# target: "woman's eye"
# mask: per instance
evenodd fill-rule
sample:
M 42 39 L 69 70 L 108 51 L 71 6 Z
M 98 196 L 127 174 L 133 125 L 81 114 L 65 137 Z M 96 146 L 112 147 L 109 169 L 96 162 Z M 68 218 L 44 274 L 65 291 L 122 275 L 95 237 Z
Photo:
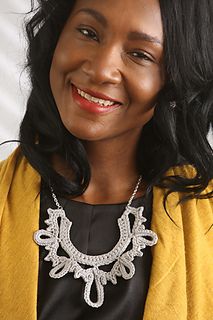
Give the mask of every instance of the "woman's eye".
M 96 32 L 93 31 L 93 30 L 86 28 L 78 28 L 77 30 L 84 36 L 93 40 L 98 41 L 98 38 Z
M 131 55 L 131 56 L 140 60 L 150 61 L 153 62 L 153 60 L 149 55 L 144 53 L 145 52 L 138 51 L 134 51 L 136 52 L 132 52 Z

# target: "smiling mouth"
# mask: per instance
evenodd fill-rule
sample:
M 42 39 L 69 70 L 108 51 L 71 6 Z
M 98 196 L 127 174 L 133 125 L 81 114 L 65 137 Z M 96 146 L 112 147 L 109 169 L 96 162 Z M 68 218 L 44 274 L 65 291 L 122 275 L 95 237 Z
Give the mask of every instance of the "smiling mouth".
M 89 94 L 77 88 L 77 91 L 80 96 L 89 101 L 92 102 L 99 104 L 100 106 L 105 107 L 111 106 L 119 103 L 115 101 L 106 100 L 104 99 L 100 99 L 96 97 L 92 96 Z
M 110 112 L 121 107 L 122 104 L 117 101 L 116 101 L 101 99 L 91 95 L 88 93 L 78 88 L 74 85 L 73 84 L 71 85 L 72 89 L 72 94 L 75 101 L 80 108 L 93 113 L 105 113 Z

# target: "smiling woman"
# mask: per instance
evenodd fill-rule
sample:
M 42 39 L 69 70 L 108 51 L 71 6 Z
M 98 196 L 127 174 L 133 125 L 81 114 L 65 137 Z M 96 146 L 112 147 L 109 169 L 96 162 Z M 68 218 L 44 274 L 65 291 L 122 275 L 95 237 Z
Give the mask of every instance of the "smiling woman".
M 88 8 L 84 6 L 88 4 L 80 0 L 75 6 L 61 34 L 54 53 L 50 71 L 50 85 L 63 123 L 67 130 L 77 137 L 87 141 L 96 141 L 100 142 L 104 139 L 110 139 L 110 144 L 114 143 L 121 145 L 123 140 L 134 148 L 144 124 L 151 119 L 158 94 L 164 84 L 163 47 L 163 35 L 160 8 L 157 1 L 151 1 L 148 6 L 138 0 L 133 7 L 131 2 L 127 2 L 123 11 L 123 2 L 116 2 L 112 8 L 108 2 L 91 2 Z M 118 12 L 122 12 L 119 19 L 117 24 Z M 80 96 L 77 90 L 82 90 Z M 129 18 L 129 24 L 125 23 Z M 93 101 L 98 98 L 102 100 Z
M 79 320 L 83 319 L 120 320 L 165 320 L 211 320 L 213 305 L 210 291 L 213 285 L 212 259 L 213 173 L 213 151 L 208 141 L 207 136 L 213 113 L 213 4 L 206 0 L 175 1 L 157 0 L 75 0 L 39 0 L 38 8 L 32 9 L 31 16 L 25 23 L 29 44 L 26 67 L 29 71 L 32 87 L 25 115 L 20 128 L 20 145 L 11 156 L 0 164 L 0 281 L 2 288 L 0 292 L 0 318 L 10 320 Z

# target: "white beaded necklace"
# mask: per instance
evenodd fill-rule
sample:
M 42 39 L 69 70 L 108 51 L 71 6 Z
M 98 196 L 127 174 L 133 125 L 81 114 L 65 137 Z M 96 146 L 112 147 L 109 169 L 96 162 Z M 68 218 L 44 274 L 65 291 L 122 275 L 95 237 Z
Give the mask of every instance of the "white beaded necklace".
M 142 257 L 144 252 L 140 252 L 147 246 L 152 246 L 156 244 L 158 240 L 157 235 L 152 231 L 145 228 L 143 223 L 147 220 L 143 216 L 144 206 L 136 208 L 130 206 L 137 192 L 142 179 L 141 175 L 134 190 L 134 191 L 127 204 L 124 211 L 118 220 L 118 224 L 120 231 L 120 238 L 112 250 L 104 254 L 95 256 L 84 254 L 77 249 L 71 241 L 70 236 L 72 222 L 67 218 L 64 210 L 59 203 L 57 198 L 52 189 L 52 196 L 58 209 L 47 209 L 49 217 L 45 222 L 47 226 L 46 230 L 42 229 L 34 232 L 34 240 L 38 245 L 43 246 L 49 251 L 48 255 L 43 259 L 46 261 L 51 261 L 53 267 L 49 273 L 50 277 L 58 279 L 64 276 L 68 273 L 74 273 L 74 278 L 82 278 L 85 282 L 84 299 L 89 306 L 97 308 L 103 304 L 104 300 L 104 287 L 109 281 L 117 285 L 117 277 L 121 277 L 127 280 L 132 278 L 135 273 L 135 267 L 133 263 L 135 256 Z M 97 302 L 91 301 L 91 288 L 95 282 L 97 293 Z M 108 272 L 101 270 L 102 266 L 111 264 L 114 263 L 110 271 Z M 67 253 L 68 257 L 58 255 L 57 253 L 59 246 Z M 129 218 L 130 213 L 134 216 L 134 223 L 131 229 Z M 127 251 L 126 250 L 130 243 L 132 244 L 131 249 Z M 89 267 L 84 269 L 82 265 Z

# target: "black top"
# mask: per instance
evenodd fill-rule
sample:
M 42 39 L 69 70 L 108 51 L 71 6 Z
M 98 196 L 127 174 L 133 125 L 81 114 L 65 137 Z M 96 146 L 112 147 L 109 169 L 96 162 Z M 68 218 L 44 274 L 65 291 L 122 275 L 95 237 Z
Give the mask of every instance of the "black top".
M 152 260 L 150 247 L 145 247 L 143 257 L 136 257 L 134 261 L 136 272 L 132 279 L 126 280 L 122 278 L 118 278 L 118 282 L 115 286 L 109 281 L 104 288 L 104 302 L 102 306 L 98 308 L 93 308 L 87 305 L 83 297 L 85 284 L 82 278 L 78 279 L 74 279 L 72 272 L 59 279 L 53 279 L 48 275 L 53 263 L 42 260 L 48 253 L 43 246 L 40 246 L 40 255 L 38 287 L 38 320 L 117 320 L 121 319 L 130 320 L 141 320 L 143 316 L 144 306 L 148 288 L 151 265 Z M 72 227 L 71 240 L 78 250 L 86 254 L 93 255 L 97 255 L 105 253 L 111 250 L 115 245 L 119 239 L 120 235 L 117 220 L 122 214 L 127 203 L 118 204 L 92 205 L 85 203 L 72 200 L 68 200 L 58 197 L 59 202 L 65 210 L 67 218 L 73 222 Z M 48 218 L 47 208 L 56 208 L 55 204 L 50 193 L 47 193 L 42 187 L 41 192 L 40 225 L 40 229 L 46 229 L 47 225 L 43 222 Z M 136 207 L 144 205 L 145 207 L 143 214 L 147 219 L 145 223 L 146 228 L 150 229 L 152 201 L 152 191 L 146 202 L 144 197 L 133 199 L 132 206 Z M 92 296 L 96 302 L 96 292 L 92 286 Z

